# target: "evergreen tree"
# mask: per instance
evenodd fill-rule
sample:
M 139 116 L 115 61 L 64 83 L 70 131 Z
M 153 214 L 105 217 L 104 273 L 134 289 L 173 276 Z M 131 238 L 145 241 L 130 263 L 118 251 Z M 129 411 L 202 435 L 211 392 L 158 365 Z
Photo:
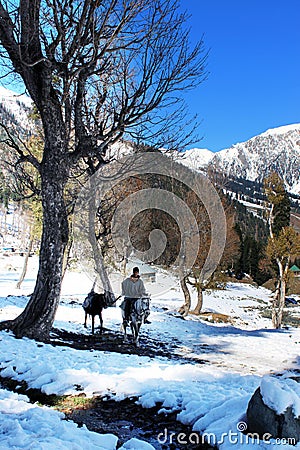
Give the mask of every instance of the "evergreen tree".
M 283 192 L 280 193 L 281 197 L 281 198 L 280 202 L 279 202 L 274 205 L 273 216 L 274 214 L 273 227 L 273 231 L 276 236 L 280 233 L 281 229 L 285 227 L 290 225 L 290 217 L 291 207 L 290 200 L 288 194 L 284 189 L 284 185 L 283 188 Z M 279 189 L 282 189 L 281 185 Z
M 288 194 L 285 189 L 284 183 L 280 176 L 276 172 L 272 172 L 264 181 L 264 189 L 270 209 L 267 213 L 268 218 L 269 232 L 270 236 L 274 235 L 278 236 L 282 228 L 286 227 L 290 225 L 290 210 L 291 212 L 290 202 Z
M 235 266 L 235 270 L 236 274 L 247 273 L 252 277 L 254 281 L 258 282 L 260 285 L 261 277 L 260 273 L 259 264 L 260 260 L 263 254 L 263 250 L 264 246 L 263 242 L 257 240 L 249 233 L 244 234 L 241 228 L 240 224 L 236 224 L 235 229 L 240 240 L 240 257 L 237 262 Z

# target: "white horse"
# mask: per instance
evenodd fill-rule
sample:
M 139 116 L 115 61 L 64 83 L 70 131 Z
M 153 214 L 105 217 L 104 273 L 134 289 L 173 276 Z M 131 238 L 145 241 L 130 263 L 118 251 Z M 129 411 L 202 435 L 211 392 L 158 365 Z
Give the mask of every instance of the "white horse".
M 145 319 L 149 316 L 150 312 L 150 297 L 144 297 L 135 300 L 131 304 L 130 312 L 129 317 L 129 322 L 131 329 L 133 338 L 133 342 L 138 348 L 139 344 L 139 334 L 140 328 Z M 123 321 L 122 326 L 124 333 L 124 342 L 128 342 L 127 334 L 127 330 L 128 323 L 125 317 L 125 302 L 124 300 L 120 306 L 122 313 L 122 319 Z

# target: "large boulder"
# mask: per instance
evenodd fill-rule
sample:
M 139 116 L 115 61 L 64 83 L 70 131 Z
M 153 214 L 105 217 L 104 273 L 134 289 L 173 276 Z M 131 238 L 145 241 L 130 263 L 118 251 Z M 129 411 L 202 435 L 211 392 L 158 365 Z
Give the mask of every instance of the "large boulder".
M 300 441 L 300 418 L 297 411 L 298 401 L 298 390 L 296 390 L 296 397 L 292 395 L 289 389 L 285 390 L 283 386 L 284 380 L 280 380 L 280 385 L 273 385 L 272 389 L 260 386 L 255 392 L 249 402 L 247 412 L 248 432 L 253 433 L 258 433 L 262 439 L 267 439 L 271 437 L 276 438 L 294 439 L 296 442 Z

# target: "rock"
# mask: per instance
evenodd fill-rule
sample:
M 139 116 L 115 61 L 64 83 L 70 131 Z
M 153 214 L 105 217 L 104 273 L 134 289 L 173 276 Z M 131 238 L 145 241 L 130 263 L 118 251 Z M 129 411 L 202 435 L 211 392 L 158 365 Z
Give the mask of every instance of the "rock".
M 278 431 L 277 417 L 275 411 L 274 411 L 262 402 L 263 400 L 260 392 L 260 388 L 258 388 L 253 395 L 249 402 L 247 410 L 247 415 L 248 431 L 250 432 L 257 433 L 261 436 L 267 433 L 271 434 L 272 436 L 277 437 Z
M 258 433 L 262 439 L 266 440 L 271 437 L 276 438 L 295 439 L 295 443 L 300 441 L 300 417 L 296 418 L 293 412 L 292 407 L 288 407 L 284 413 L 279 415 L 268 406 L 264 404 L 260 389 L 259 387 L 253 395 L 248 404 L 247 412 L 248 432 L 251 433 Z
M 300 418 L 295 418 L 294 414 L 291 407 L 289 407 L 283 416 L 282 431 L 282 437 L 286 437 L 293 438 L 298 442 L 300 441 Z

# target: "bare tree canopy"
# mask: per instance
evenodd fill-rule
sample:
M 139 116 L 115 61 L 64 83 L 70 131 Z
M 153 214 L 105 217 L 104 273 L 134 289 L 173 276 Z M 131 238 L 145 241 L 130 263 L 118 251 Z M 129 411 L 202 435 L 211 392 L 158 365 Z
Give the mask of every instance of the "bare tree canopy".
M 68 226 L 64 195 L 70 171 L 81 159 L 88 162 L 91 169 L 96 170 L 107 161 L 106 154 L 108 146 L 127 135 L 134 141 L 171 148 L 175 146 L 174 135 L 179 143 L 192 133 L 186 124 L 183 97 L 184 92 L 200 83 L 205 77 L 205 55 L 202 40 L 194 48 L 190 47 L 188 31 L 185 27 L 186 14 L 180 13 L 178 0 L 22 0 L 17 1 L 0 1 L 0 57 L 9 77 L 17 76 L 17 82 L 22 82 L 37 108 L 41 118 L 44 136 L 44 147 L 42 156 L 39 160 L 25 148 L 16 147 L 20 160 L 33 164 L 40 174 L 43 211 L 43 231 L 41 243 L 39 269 L 35 290 L 27 306 L 21 315 L 13 321 L 2 323 L 0 327 L 12 329 L 16 334 L 43 339 L 47 337 L 52 326 L 60 295 L 63 253 L 68 239 Z
M 0 39 L 4 49 L 2 55 L 5 64 L 9 56 L 14 71 L 20 75 L 30 95 L 42 116 L 43 126 L 47 128 L 49 120 L 44 119 L 45 114 L 50 113 L 49 102 L 55 107 L 55 112 L 64 124 L 64 138 L 70 142 L 69 150 L 75 163 L 78 158 L 97 154 L 102 157 L 107 144 L 116 141 L 126 132 L 133 138 L 147 140 L 150 144 L 156 142 L 171 148 L 175 127 L 178 141 L 183 140 L 187 132 L 183 120 L 184 108 L 182 92 L 199 84 L 205 76 L 205 55 L 202 41 L 191 50 L 188 31 L 183 28 L 187 15 L 178 12 L 178 2 L 171 0 L 141 0 L 121 1 L 115 0 L 93 1 L 33 1 L 8 2 L 7 8 L 0 3 Z

